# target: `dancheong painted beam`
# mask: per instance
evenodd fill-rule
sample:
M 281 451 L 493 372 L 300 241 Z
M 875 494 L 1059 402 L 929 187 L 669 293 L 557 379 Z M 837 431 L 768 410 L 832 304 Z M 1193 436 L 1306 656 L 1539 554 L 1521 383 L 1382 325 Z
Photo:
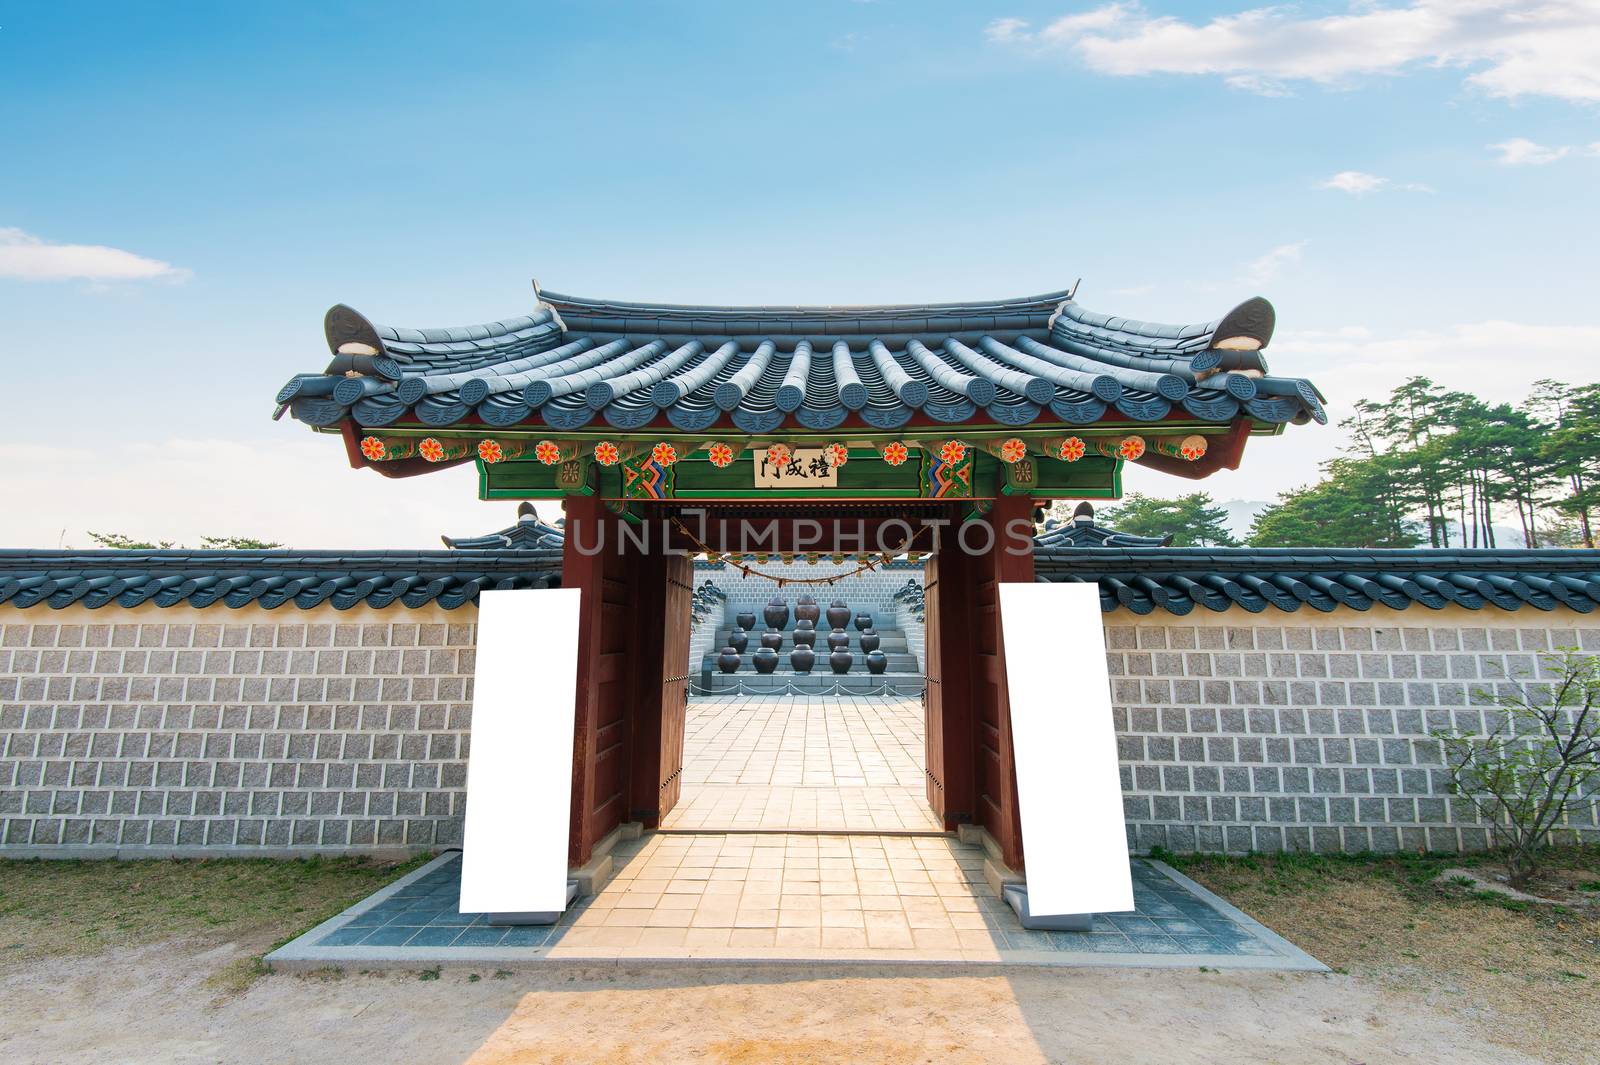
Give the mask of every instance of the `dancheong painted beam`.
M 1319 392 L 1308 380 L 1271 375 L 1263 356 L 1276 320 L 1269 302 L 1253 297 L 1211 323 L 1163 325 L 1087 312 L 1067 292 L 976 303 L 855 307 L 730 307 L 624 303 L 541 292 L 536 283 L 533 313 L 488 324 L 433 330 L 379 326 L 344 304 L 332 308 L 324 321 L 332 360 L 321 373 L 296 375 L 277 395 L 278 409 L 319 430 L 342 433 L 351 464 L 399 477 L 472 460 L 480 464 L 483 498 L 601 495 L 607 498 L 986 498 L 1015 493 L 1041 497 L 1114 497 L 1122 464 L 1135 461 L 1189 478 L 1237 466 L 1248 435 L 1279 433 L 1285 424 L 1327 420 Z M 820 455 L 839 468 L 825 483 L 792 472 Z M 762 480 L 762 459 L 781 469 Z

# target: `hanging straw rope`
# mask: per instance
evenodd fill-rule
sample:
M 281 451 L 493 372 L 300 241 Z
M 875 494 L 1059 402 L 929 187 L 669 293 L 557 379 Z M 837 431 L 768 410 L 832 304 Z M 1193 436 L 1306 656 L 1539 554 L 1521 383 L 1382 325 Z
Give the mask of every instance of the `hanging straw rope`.
M 712 549 L 697 537 L 680 519 L 672 517 L 672 525 L 694 545 L 697 551 L 705 554 L 710 561 L 725 563 L 740 571 L 743 577 L 755 576 L 774 581 L 780 588 L 790 584 L 814 586 L 831 585 L 869 571 L 875 571 L 879 565 L 885 565 L 891 561 L 895 554 L 907 553 L 915 549 L 916 541 L 930 526 L 924 526 L 915 532 L 897 552 L 874 552 L 875 559 L 864 562 L 851 572 L 837 574 L 827 577 L 781 577 L 763 572 L 739 560 L 734 555 Z

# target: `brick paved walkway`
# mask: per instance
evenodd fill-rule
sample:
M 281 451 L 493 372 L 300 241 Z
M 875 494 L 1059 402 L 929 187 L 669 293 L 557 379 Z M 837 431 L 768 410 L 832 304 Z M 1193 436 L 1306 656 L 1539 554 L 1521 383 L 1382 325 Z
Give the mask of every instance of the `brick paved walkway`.
M 917 698 L 853 696 L 806 697 L 785 695 L 708 698 L 690 701 L 687 718 L 682 796 L 662 827 L 675 830 L 815 830 L 875 832 L 938 831 L 940 826 L 925 806 L 923 707 Z

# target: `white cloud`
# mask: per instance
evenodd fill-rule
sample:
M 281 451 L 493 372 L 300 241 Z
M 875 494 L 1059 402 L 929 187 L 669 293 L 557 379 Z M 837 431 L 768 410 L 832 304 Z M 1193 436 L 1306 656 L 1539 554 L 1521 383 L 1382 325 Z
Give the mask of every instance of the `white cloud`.
M 0 445 L 0 461 L 9 494 L 29 501 L 28 506 L 0 508 L 0 547 L 92 547 L 87 531 L 118 532 L 141 539 L 197 544 L 203 536 L 250 536 L 301 548 L 438 548 L 440 535 L 472 535 L 510 526 L 515 521 L 515 503 L 477 503 L 476 469 L 469 464 L 398 481 L 348 467 L 342 442 L 335 436 L 313 435 L 298 425 L 279 424 L 279 432 L 257 439 L 162 438 L 117 447 L 118 462 L 106 464 L 104 447 L 92 439 L 73 446 Z M 561 515 L 559 501 L 538 501 L 540 514 L 550 520 Z
M 1275 246 L 1262 256 L 1246 264 L 1244 270 L 1243 280 L 1250 284 L 1260 285 L 1269 282 L 1279 276 L 1286 267 L 1300 261 L 1306 242 L 1301 241 Z
M 75 280 L 108 281 L 157 279 L 175 281 L 187 280 L 192 274 L 188 270 L 174 267 L 168 263 L 107 246 L 51 243 L 15 227 L 0 227 L 0 278 L 27 280 Z
M 1008 17 L 992 20 L 985 28 L 985 35 L 990 41 L 1001 42 L 1008 42 L 1023 36 L 1028 24 L 1026 20 L 1014 17 Z
M 1600 348 L 1600 325 L 1540 325 L 1495 319 L 1441 328 L 1383 332 L 1357 326 L 1328 331 L 1289 331 L 1276 336 L 1268 355 L 1274 372 L 1309 376 L 1327 393 L 1336 416 L 1345 414 L 1357 399 L 1378 399 L 1410 376 L 1427 376 L 1444 386 L 1469 390 L 1497 403 L 1523 400 L 1535 379 L 1550 378 L 1584 384 L 1593 380 L 1593 353 Z
M 1355 326 L 1332 330 L 1279 331 L 1265 353 L 1274 374 L 1309 378 L 1326 394 L 1331 423 L 1327 426 L 1289 426 L 1283 438 L 1252 440 L 1239 471 L 1218 472 L 1199 486 L 1217 498 L 1267 499 L 1287 489 L 1316 480 L 1316 464 L 1335 455 L 1349 439 L 1336 423 L 1352 414 L 1357 400 L 1382 398 L 1410 376 L 1426 376 L 1445 388 L 1467 390 L 1491 402 L 1521 403 L 1539 378 L 1549 378 L 1578 384 L 1594 381 L 1594 352 L 1600 349 L 1600 325 L 1543 325 L 1503 320 L 1487 320 L 1436 328 L 1392 331 Z M 1132 465 L 1126 472 L 1124 489 L 1171 497 L 1195 490 L 1195 484 Z
M 1410 192 L 1431 193 L 1435 191 L 1431 186 L 1421 183 L 1404 183 L 1396 185 L 1387 178 L 1360 171 L 1347 170 L 1339 172 L 1316 184 L 1315 188 L 1339 191 L 1358 196 L 1389 188 Z
M 1572 149 L 1568 146 L 1547 147 L 1521 137 L 1489 145 L 1490 149 L 1499 153 L 1498 163 L 1509 166 L 1530 165 L 1545 165 L 1558 161 L 1571 153 Z
M 1361 195 L 1379 190 L 1389 184 L 1389 179 L 1361 171 L 1348 170 L 1339 172 L 1319 183 L 1316 188 L 1340 191 L 1355 195 Z
M 1200 22 L 1149 13 L 1138 3 L 1121 2 L 1062 17 L 1034 32 L 1022 18 L 993 20 L 986 31 L 991 40 L 1066 52 L 1092 70 L 1119 77 L 1162 73 L 1221 76 L 1233 87 L 1269 95 L 1282 95 L 1288 82 L 1305 81 L 1332 86 L 1363 75 L 1397 74 L 1418 66 L 1468 69 L 1467 83 L 1495 97 L 1536 95 L 1588 102 L 1600 101 L 1600 0 L 1416 0 L 1400 6 L 1380 6 L 1368 0 L 1352 0 L 1344 13 L 1313 17 L 1290 5 L 1261 7 Z

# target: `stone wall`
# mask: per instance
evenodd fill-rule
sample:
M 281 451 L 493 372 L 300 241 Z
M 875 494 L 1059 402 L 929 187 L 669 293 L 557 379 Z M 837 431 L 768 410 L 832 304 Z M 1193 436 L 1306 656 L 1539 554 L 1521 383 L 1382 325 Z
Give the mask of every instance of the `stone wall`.
M 7 610 L 0 616 L 0 850 L 9 854 L 140 854 L 412 851 L 459 843 L 470 720 L 476 609 L 409 609 L 169 608 Z
M 1480 849 L 1488 840 L 1466 803 L 1450 797 L 1432 731 L 1452 728 L 1479 729 L 1494 708 L 1482 694 L 1505 678 L 1535 671 L 1539 652 L 1567 645 L 1600 652 L 1600 629 L 1590 617 L 1567 612 L 1450 609 L 1321 613 L 1242 612 L 1181 618 L 1159 612 L 1142 618 L 1120 610 L 1107 616 L 1106 634 L 1131 847 L 1215 851 Z M 1574 830 L 1599 839 L 1592 809 Z
M 412 851 L 459 843 L 463 810 L 476 610 L 159 608 L 0 611 L 0 853 L 59 855 Z M 1106 615 L 1106 632 L 1131 847 L 1216 850 L 1477 848 L 1487 840 L 1468 809 L 1448 796 L 1430 730 L 1481 726 L 1486 705 L 1473 693 L 1534 666 L 1538 651 L 1567 644 L 1600 652 L 1600 626 L 1568 611 L 1420 610 L 1330 614 Z M 1580 828 L 1598 839 L 1593 812 Z

